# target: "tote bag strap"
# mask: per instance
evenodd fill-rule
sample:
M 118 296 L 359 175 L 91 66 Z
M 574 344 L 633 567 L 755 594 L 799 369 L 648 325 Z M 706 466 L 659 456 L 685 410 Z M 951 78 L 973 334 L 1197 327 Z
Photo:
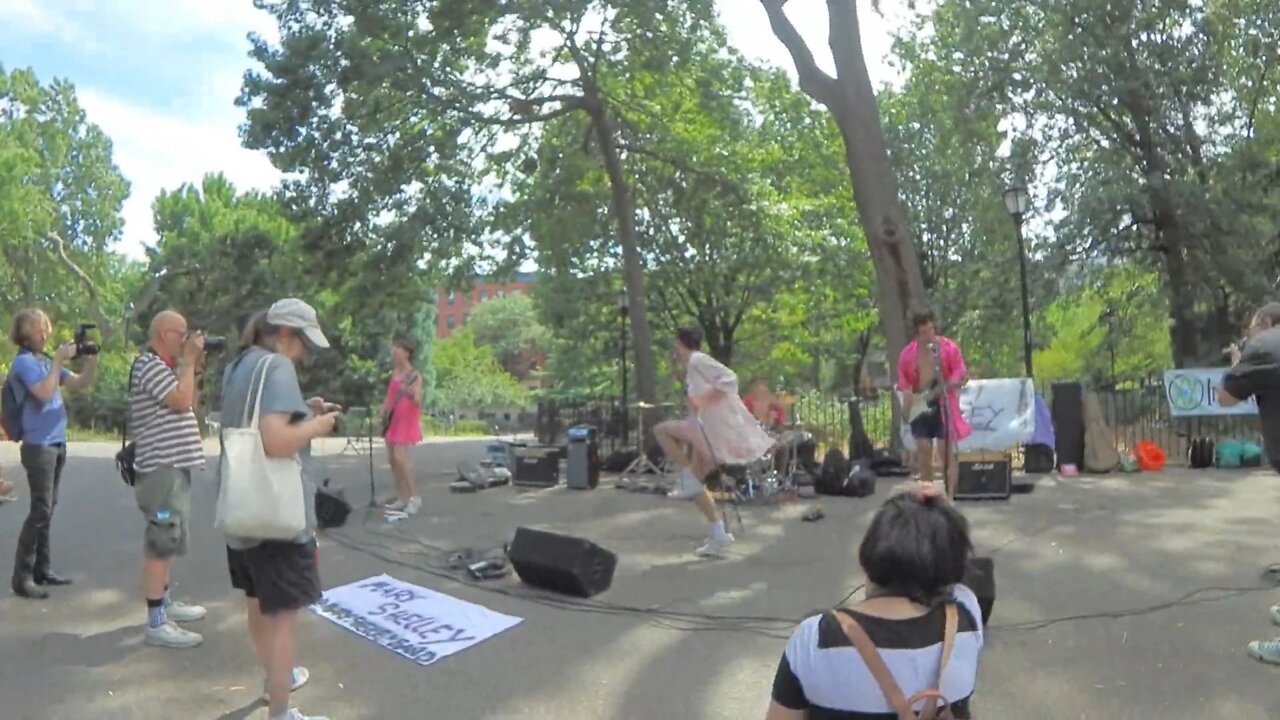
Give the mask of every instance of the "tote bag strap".
M 259 361 L 251 378 L 250 390 L 252 393 L 252 377 L 258 377 L 258 387 L 256 396 L 251 406 L 246 403 L 242 425 L 254 430 L 258 430 L 260 415 L 260 403 L 265 385 L 266 373 L 274 354 L 268 354 Z M 250 421 L 250 410 L 252 406 L 252 418 Z

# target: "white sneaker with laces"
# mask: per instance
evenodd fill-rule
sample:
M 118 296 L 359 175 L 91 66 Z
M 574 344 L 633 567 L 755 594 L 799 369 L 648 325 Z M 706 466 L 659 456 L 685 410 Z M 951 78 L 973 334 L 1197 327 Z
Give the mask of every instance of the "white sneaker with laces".
M 672 498 L 689 500 L 693 498 L 703 491 L 704 487 L 702 483 L 695 477 L 691 471 L 686 468 L 676 475 L 673 489 L 667 495 Z
M 413 496 L 405 505 L 403 512 L 407 515 L 411 516 L 416 514 L 420 511 L 422 504 L 421 498 L 417 496 Z
M 707 543 L 697 549 L 695 552 L 696 556 L 707 558 L 725 558 L 728 554 L 727 550 L 734 541 L 733 534 L 726 533 L 722 538 L 710 538 Z
M 208 611 L 203 606 L 187 604 L 179 601 L 175 601 L 165 608 L 165 616 L 170 620 L 177 622 L 193 622 L 198 621 L 206 617 Z
M 298 666 L 292 670 L 292 683 L 290 691 L 294 692 L 306 685 L 309 680 L 309 671 L 306 667 Z M 266 686 L 266 680 L 264 680 L 264 690 L 262 696 L 262 700 L 267 703 L 269 694 Z
M 145 643 L 153 646 L 180 649 L 192 648 L 202 644 L 203 638 L 200 634 L 181 628 L 172 621 L 168 621 L 156 628 L 147 628 L 145 635 Z
M 407 506 L 407 502 L 399 499 L 396 499 L 383 506 L 384 510 L 395 512 L 403 512 Z

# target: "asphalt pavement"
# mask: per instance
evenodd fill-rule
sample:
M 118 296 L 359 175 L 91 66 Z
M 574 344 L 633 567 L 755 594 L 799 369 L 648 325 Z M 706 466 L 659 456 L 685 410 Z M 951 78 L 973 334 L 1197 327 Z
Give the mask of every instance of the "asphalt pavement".
M 393 524 L 368 511 L 369 457 L 339 453 L 342 441 L 330 441 L 324 457 L 335 484 L 345 486 L 356 508 L 347 527 L 321 539 L 321 573 L 327 588 L 384 573 L 524 619 L 518 627 L 428 667 L 420 667 L 307 612 L 302 619 L 300 660 L 312 670 L 312 681 L 295 699 L 304 710 L 341 720 L 404 719 L 460 720 L 539 719 L 698 720 L 763 718 L 778 657 L 794 621 L 838 602 L 861 582 L 854 553 L 870 515 L 888 488 L 865 500 L 827 499 L 820 523 L 800 522 L 810 503 L 746 509 L 731 559 L 712 562 L 691 557 L 705 529 L 687 503 L 602 487 L 591 491 L 498 488 L 468 495 L 447 492 L 458 462 L 481 456 L 481 441 L 431 442 L 415 450 L 425 503 L 422 515 Z M 979 718 L 1233 720 L 1280 718 L 1280 670 L 1250 660 L 1242 650 L 1247 640 L 1279 634 L 1266 613 L 1279 594 L 1258 579 L 1263 566 L 1276 560 L 1280 478 L 1263 471 L 1212 472 L 1172 470 L 1165 473 L 1037 480 L 1034 492 L 1003 502 L 964 503 L 980 553 L 994 554 L 998 592 L 975 702 Z M 77 580 L 43 603 L 0 595 L 0 720 L 261 717 L 260 678 L 245 634 L 242 599 L 228 586 L 223 545 L 212 527 L 214 489 L 207 472 L 197 479 L 192 553 L 175 571 L 176 596 L 209 606 L 202 647 L 178 651 L 143 646 L 144 606 L 138 593 L 142 523 L 130 492 L 114 473 L 111 444 L 75 444 L 72 449 L 52 532 L 55 569 Z M 454 551 L 499 549 L 522 524 L 584 536 L 618 553 L 620 562 L 612 589 L 591 603 L 568 603 L 527 591 L 513 578 L 478 586 L 448 578 L 440 568 Z M 6 569 L 27 504 L 15 445 L 0 446 L 0 465 L 24 498 L 0 508 L 0 545 Z M 380 450 L 372 466 L 379 497 L 391 486 Z

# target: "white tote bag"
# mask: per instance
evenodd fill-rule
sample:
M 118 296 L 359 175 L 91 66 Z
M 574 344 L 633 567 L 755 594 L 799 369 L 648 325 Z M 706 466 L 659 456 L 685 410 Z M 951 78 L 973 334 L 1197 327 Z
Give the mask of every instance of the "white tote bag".
M 259 378 L 257 395 L 252 404 L 252 419 L 249 418 L 250 405 L 246 403 L 243 427 L 222 429 L 223 458 L 220 469 L 221 485 L 217 503 L 215 527 L 229 536 L 270 540 L 293 540 L 306 529 L 306 511 L 300 460 L 296 455 L 288 458 L 267 457 L 259 428 L 260 404 L 268 367 L 275 355 L 269 355 L 258 362 L 253 377 Z

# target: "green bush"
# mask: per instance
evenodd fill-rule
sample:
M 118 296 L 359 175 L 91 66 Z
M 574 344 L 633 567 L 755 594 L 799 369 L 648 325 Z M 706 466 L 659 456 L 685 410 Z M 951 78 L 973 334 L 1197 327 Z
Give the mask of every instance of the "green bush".
M 423 433 L 427 436 L 456 436 L 471 437 L 492 435 L 492 431 L 486 422 L 479 420 L 461 420 L 450 422 L 431 416 L 424 416 L 422 423 Z

